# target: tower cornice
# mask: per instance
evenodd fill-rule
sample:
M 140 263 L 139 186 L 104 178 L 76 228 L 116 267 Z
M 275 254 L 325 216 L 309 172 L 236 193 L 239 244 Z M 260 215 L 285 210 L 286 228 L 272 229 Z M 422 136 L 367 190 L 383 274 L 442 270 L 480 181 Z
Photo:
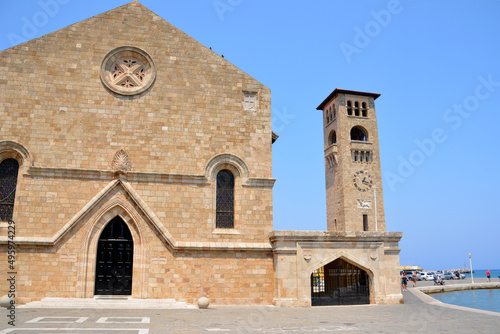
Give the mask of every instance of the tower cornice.
M 315 109 L 318 110 L 323 110 L 324 106 L 337 95 L 340 94 L 347 94 L 363 96 L 368 96 L 373 97 L 374 101 L 375 100 L 382 94 L 376 93 L 364 92 L 360 91 L 346 90 L 337 88 Z

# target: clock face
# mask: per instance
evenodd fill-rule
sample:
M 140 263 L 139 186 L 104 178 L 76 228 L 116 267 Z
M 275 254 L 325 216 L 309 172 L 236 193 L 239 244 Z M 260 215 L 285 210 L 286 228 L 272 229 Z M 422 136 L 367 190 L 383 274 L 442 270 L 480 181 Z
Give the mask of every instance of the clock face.
M 373 181 L 370 174 L 367 172 L 362 170 L 356 172 L 353 177 L 353 184 L 355 188 L 359 191 L 364 192 L 368 191 L 373 185 Z

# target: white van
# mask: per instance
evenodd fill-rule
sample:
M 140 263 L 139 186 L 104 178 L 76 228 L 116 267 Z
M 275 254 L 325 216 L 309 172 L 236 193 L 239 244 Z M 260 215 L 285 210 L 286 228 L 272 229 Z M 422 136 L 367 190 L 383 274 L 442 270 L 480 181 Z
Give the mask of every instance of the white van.
M 431 272 L 419 272 L 421 273 L 417 273 L 417 278 L 420 280 L 433 281 L 434 279 L 434 274 Z

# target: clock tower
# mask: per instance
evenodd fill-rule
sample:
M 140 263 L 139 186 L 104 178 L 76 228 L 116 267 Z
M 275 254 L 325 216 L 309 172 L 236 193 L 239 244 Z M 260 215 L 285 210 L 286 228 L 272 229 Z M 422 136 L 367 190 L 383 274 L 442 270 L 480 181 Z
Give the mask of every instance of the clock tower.
M 378 133 L 374 102 L 381 94 L 338 89 L 336 89 L 316 108 L 323 111 L 323 117 L 327 212 L 328 231 L 385 231 L 385 219 L 381 175 Z

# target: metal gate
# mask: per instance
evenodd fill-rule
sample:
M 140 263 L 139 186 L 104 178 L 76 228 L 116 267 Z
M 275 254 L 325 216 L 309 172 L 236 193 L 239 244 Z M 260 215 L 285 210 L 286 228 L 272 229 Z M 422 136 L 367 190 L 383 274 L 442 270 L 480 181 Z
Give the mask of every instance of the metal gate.
M 133 259 L 133 240 L 130 231 L 127 226 L 120 217 L 116 217 L 110 221 L 101 234 L 98 243 L 96 263 L 95 288 L 94 295 L 131 295 L 132 283 Z
M 359 268 L 341 259 L 338 259 L 322 267 L 315 271 L 311 274 L 311 294 L 313 306 L 322 305 L 341 305 L 370 304 L 369 291 L 369 278 L 366 272 Z

